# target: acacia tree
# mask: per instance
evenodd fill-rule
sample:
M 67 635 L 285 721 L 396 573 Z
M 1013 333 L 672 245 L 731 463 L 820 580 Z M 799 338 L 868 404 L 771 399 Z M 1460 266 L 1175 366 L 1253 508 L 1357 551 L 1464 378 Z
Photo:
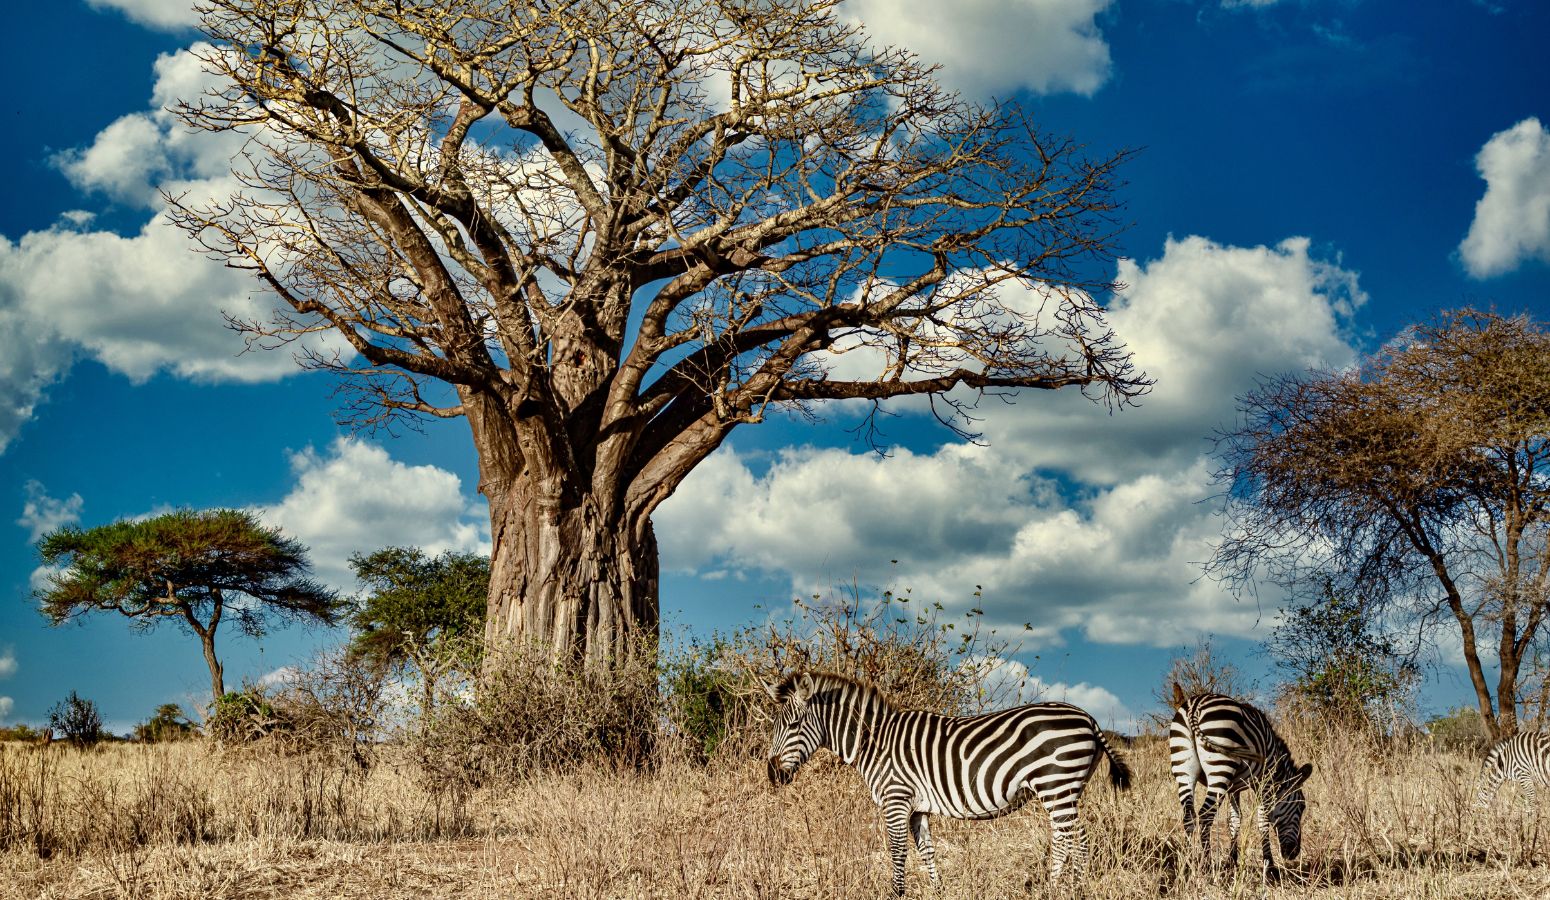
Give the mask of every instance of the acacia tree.
M 972 106 L 938 86 L 929 67 L 902 50 L 874 47 L 836 12 L 840 0 L 454 0 L 433 4 L 378 0 L 204 0 L 205 61 L 225 87 L 178 110 L 192 127 L 250 135 L 234 166 L 244 193 L 212 205 L 174 199 L 179 220 L 210 252 L 255 275 L 284 302 L 274 320 L 237 323 L 257 345 L 279 345 L 321 331 L 344 339 L 337 354 L 294 342 L 304 364 L 337 372 L 347 393 L 346 421 L 383 427 L 406 415 L 467 419 L 490 512 L 493 553 L 485 642 L 523 638 L 596 667 L 658 626 L 658 559 L 650 515 L 736 426 L 763 421 L 771 410 L 829 400 L 931 396 L 952 422 L 967 391 L 1075 388 L 1121 404 L 1146 387 L 1108 328 L 1098 298 L 1113 286 L 1113 177 L 1123 154 L 1090 161 L 1075 143 L 1041 134 L 1015 106 Z
M 54 626 L 94 612 L 116 612 L 128 617 L 136 628 L 149 629 L 169 619 L 179 622 L 199 637 L 210 674 L 213 697 L 218 701 L 224 693 L 223 669 L 216 652 L 217 630 L 229 618 L 245 635 L 261 637 L 275 618 L 335 624 L 340 609 L 334 592 L 307 577 L 309 566 L 304 545 L 261 523 L 250 513 L 226 508 L 203 511 L 181 510 L 139 521 L 125 520 L 85 530 L 70 525 L 45 535 L 38 544 L 43 564 L 56 568 L 45 586 L 34 593 L 43 613 Z
M 1242 400 L 1243 423 L 1219 442 L 1229 528 L 1207 568 L 1245 588 L 1260 576 L 1299 592 L 1334 591 L 1378 616 L 1409 623 L 1424 637 L 1452 621 L 1483 722 L 1494 739 L 1517 732 L 1520 668 L 1550 609 L 1547 505 L 1550 501 L 1550 333 L 1534 320 L 1463 310 L 1410 330 L 1352 371 L 1287 375 L 1268 382 Z M 1487 678 L 1481 643 L 1497 658 L 1495 691 Z
M 484 556 L 447 551 L 430 558 L 417 548 L 388 547 L 365 556 L 351 556 L 350 565 L 366 591 L 356 600 L 349 620 L 356 633 L 349 646 L 350 655 L 377 667 L 402 671 L 411 665 L 420 675 L 423 708 L 428 714 L 434 706 L 437 682 L 450 666 L 459 665 L 460 646 L 470 634 L 476 635 L 483 622 L 489 587 L 489 560 Z

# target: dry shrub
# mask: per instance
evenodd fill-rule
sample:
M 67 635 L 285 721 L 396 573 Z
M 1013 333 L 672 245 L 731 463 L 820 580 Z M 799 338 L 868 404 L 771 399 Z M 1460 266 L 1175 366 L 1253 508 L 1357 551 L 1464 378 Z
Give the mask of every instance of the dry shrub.
M 1176 654 L 1170 661 L 1169 670 L 1158 684 L 1153 696 L 1157 705 L 1166 712 L 1153 715 L 1154 722 L 1166 729 L 1174 710 L 1173 685 L 1178 685 L 1188 697 L 1203 693 L 1217 693 L 1235 697 L 1245 697 L 1250 691 L 1250 686 L 1242 673 L 1228 660 L 1223 658 L 1212 645 L 1210 635 L 1197 642 L 1190 652 Z
M 407 737 L 415 759 L 431 784 L 465 791 L 493 781 L 507 783 L 540 774 L 603 761 L 629 769 L 650 766 L 661 713 L 655 654 L 649 646 L 641 646 L 606 671 L 590 671 L 578 663 L 552 660 L 544 648 L 520 646 L 506 649 L 497 656 L 487 655 L 472 693 L 444 694 Z
M 385 736 L 388 680 L 384 669 L 371 665 L 341 649 L 320 652 L 307 667 L 289 672 L 282 678 L 272 698 L 273 707 L 286 726 L 273 737 L 294 749 L 348 761 L 363 769 L 371 765 L 380 742 Z

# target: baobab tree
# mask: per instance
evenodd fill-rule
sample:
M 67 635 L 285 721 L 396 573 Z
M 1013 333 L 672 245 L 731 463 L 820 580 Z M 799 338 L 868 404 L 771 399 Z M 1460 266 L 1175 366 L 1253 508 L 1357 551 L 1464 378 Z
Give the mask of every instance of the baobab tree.
M 1070 388 L 1122 405 L 1147 385 L 1105 323 L 1101 299 L 1114 286 L 1115 174 L 1124 152 L 1090 160 L 1078 144 L 1041 133 L 1015 105 L 973 106 L 937 85 L 932 68 L 901 49 L 877 47 L 828 0 L 453 0 L 433 4 L 380 0 L 204 0 L 205 62 L 225 87 L 178 107 L 190 126 L 250 136 L 233 167 L 245 190 L 218 203 L 172 198 L 179 222 L 211 253 L 255 274 L 281 301 L 273 320 L 235 322 L 259 346 L 291 343 L 304 365 L 337 372 L 347 396 L 342 419 L 356 426 L 385 427 L 406 416 L 467 419 L 490 512 L 493 547 L 486 644 L 521 638 L 594 667 L 615 659 L 658 622 L 658 557 L 651 514 L 736 427 L 822 401 L 933 396 L 944 418 L 964 428 L 958 404 L 985 391 Z M 342 337 L 344 349 L 328 353 L 300 338 L 320 331 Z

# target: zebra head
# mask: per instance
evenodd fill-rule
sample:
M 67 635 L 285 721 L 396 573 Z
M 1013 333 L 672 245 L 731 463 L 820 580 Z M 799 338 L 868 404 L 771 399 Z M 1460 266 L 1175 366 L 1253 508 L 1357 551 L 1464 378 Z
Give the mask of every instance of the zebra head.
M 1277 785 L 1278 791 L 1277 799 L 1270 811 L 1269 817 L 1276 830 L 1282 857 L 1286 860 L 1295 860 L 1299 854 L 1301 846 L 1301 823 L 1306 806 L 1306 802 L 1302 787 L 1312 772 L 1312 765 L 1309 763 L 1295 769 L 1290 777 L 1284 779 Z
M 811 673 L 803 672 L 787 678 L 778 688 L 768 689 L 779 706 L 774 719 L 774 728 L 768 765 L 768 774 L 773 785 L 789 784 L 797 771 L 818 747 L 823 746 L 823 725 L 817 712 L 809 702 L 816 690 Z

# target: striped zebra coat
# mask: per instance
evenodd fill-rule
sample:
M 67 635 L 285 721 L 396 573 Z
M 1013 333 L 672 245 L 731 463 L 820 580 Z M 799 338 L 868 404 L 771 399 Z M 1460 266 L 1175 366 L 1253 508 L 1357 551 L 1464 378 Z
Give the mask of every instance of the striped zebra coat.
M 1131 774 L 1124 760 L 1106 741 L 1091 715 L 1066 703 L 1042 703 L 960 718 L 894 708 L 877 689 L 838 675 L 806 672 L 793 675 L 771 693 L 778 703 L 768 767 L 769 778 L 777 785 L 788 783 L 816 749 L 827 748 L 858 770 L 885 819 L 894 893 L 903 895 L 908 844 L 911 838 L 934 886 L 940 884 L 927 819 L 933 813 L 966 819 L 987 819 L 1010 813 L 1036 797 L 1047 812 L 1052 828 L 1051 877 L 1076 876 L 1086 862 L 1086 835 L 1077 813 L 1080 796 L 1101 755 L 1108 757 L 1110 779 L 1117 788 L 1128 788 Z
M 1524 732 L 1496 743 L 1488 755 L 1481 774 L 1477 803 L 1482 808 L 1489 806 L 1503 782 L 1510 779 L 1518 783 L 1526 805 L 1533 806 L 1536 800 L 1536 784 L 1550 784 L 1550 734 L 1535 732 Z
M 1270 830 L 1275 829 L 1283 860 L 1296 859 L 1301 847 L 1301 822 L 1306 805 L 1302 787 L 1313 770 L 1311 764 L 1296 767 L 1287 747 L 1263 712 L 1249 704 L 1212 692 L 1187 697 L 1177 684 L 1173 685 L 1176 710 L 1169 729 L 1169 748 L 1172 771 L 1177 784 L 1186 834 L 1192 834 L 1198 826 L 1193 796 L 1196 783 L 1206 787 L 1197 819 L 1203 856 L 1209 859 L 1211 830 L 1223 799 L 1229 801 L 1231 844 L 1228 863 L 1236 866 L 1240 828 L 1239 794 L 1250 787 L 1256 792 L 1256 825 L 1261 841 L 1265 880 L 1274 881 L 1279 874 L 1272 854 Z

